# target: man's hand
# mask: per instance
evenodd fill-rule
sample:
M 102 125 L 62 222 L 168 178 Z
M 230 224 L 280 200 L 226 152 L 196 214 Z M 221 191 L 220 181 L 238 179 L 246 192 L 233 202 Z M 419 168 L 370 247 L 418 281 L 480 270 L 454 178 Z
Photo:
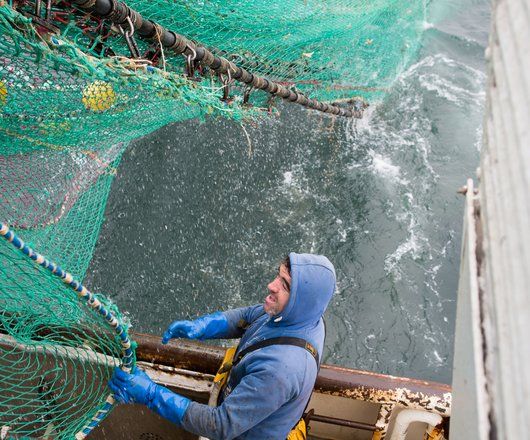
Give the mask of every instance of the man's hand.
M 163 334 L 162 343 L 166 345 L 168 341 L 173 338 L 178 338 L 197 339 L 201 337 L 203 333 L 203 330 L 201 325 L 195 321 L 191 321 L 185 320 L 181 321 L 177 320 L 172 323 Z
M 191 401 L 187 398 L 173 392 L 168 389 L 153 382 L 143 370 L 135 367 L 131 374 L 125 372 L 118 368 L 115 368 L 114 373 L 108 384 L 109 388 L 112 390 L 117 401 L 123 403 L 138 403 L 143 404 L 163 417 L 181 426 L 182 420 Z
M 228 321 L 222 312 L 215 312 L 215 313 L 201 317 L 193 321 L 184 320 L 182 321 L 174 321 L 163 334 L 162 343 L 165 344 L 172 338 L 200 339 L 198 340 L 221 337 L 228 331 Z
M 152 400 L 156 385 L 143 370 L 135 367 L 131 374 L 125 372 L 119 368 L 115 368 L 114 373 L 108 384 L 109 387 L 114 393 L 116 400 L 121 403 L 140 403 L 146 405 Z

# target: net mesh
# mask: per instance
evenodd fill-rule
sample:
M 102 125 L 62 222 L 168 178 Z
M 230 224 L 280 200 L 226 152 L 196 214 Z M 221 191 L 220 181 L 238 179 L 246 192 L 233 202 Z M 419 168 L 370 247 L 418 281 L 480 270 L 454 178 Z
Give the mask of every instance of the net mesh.
M 47 13 L 46 3 L 34 0 L 0 1 L 0 221 L 5 222 L 33 248 L 83 280 L 96 243 L 110 186 L 122 155 L 129 142 L 172 122 L 211 116 L 252 119 L 264 117 L 274 103 L 265 91 L 251 91 L 250 106 L 242 104 L 244 87 L 233 85 L 228 98 L 222 102 L 223 85 L 218 76 L 201 67 L 193 80 L 184 75 L 186 60 L 154 42 L 133 38 L 139 57 L 132 59 L 126 30 L 95 16 L 67 1 L 53 0 Z M 418 50 L 424 23 L 425 0 L 273 0 L 266 2 L 246 2 L 239 0 L 128 0 L 126 4 L 144 17 L 186 37 L 250 71 L 324 102 L 341 102 L 360 97 L 371 103 L 383 98 L 387 89 Z M 100 317 L 82 305 L 69 287 L 7 243 L 0 240 L 0 375 L 0 426 L 20 435 L 68 438 L 90 419 L 106 395 L 105 383 L 120 354 L 119 342 Z
M 3 438 L 74 438 L 107 402 L 109 392 L 105 384 L 111 376 L 113 367 L 120 365 L 123 357 L 122 340 L 109 325 L 105 315 L 81 304 L 75 291 L 65 285 L 61 278 L 33 262 L 22 252 L 3 238 L 0 242 L 0 274 L 1 280 L 0 311 L 0 369 L 2 376 L 0 387 L 0 425 Z M 102 307 L 122 321 L 119 311 L 110 303 L 103 298 Z

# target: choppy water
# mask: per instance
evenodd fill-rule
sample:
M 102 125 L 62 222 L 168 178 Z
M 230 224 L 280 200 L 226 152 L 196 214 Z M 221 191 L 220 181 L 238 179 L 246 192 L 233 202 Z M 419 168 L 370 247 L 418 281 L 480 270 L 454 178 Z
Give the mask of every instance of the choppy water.
M 371 110 L 367 119 L 359 122 L 332 119 L 291 106 L 283 108 L 281 118 L 242 127 L 225 120 L 180 123 L 165 128 L 131 146 L 124 157 L 109 198 L 105 222 L 86 283 L 96 291 L 106 292 L 129 316 L 136 330 L 161 333 L 171 320 L 262 301 L 280 258 L 290 251 L 324 253 L 336 264 L 339 288 L 327 312 L 328 333 L 324 361 L 349 367 L 446 382 L 451 381 L 452 353 L 463 204 L 463 198 L 455 192 L 478 165 L 486 77 L 483 57 L 489 26 L 489 3 L 483 0 L 443 1 L 432 4 L 419 56 L 394 85 L 384 103 Z

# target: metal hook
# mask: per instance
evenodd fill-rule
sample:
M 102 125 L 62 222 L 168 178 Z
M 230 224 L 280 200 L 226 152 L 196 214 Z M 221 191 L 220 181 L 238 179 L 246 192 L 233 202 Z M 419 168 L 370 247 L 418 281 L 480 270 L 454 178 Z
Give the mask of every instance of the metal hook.
M 270 114 L 272 114 L 273 110 L 276 106 L 276 96 L 273 94 L 272 94 L 268 97 L 267 102 L 267 108 L 268 106 L 267 112 Z
M 250 94 L 254 87 L 251 85 L 245 89 L 243 96 L 243 104 L 248 104 L 250 96 Z
M 230 69 L 228 69 L 227 72 L 227 77 L 225 78 L 224 79 L 222 74 L 220 74 L 220 78 L 223 85 L 223 97 L 220 99 L 225 102 L 229 102 L 231 100 L 229 95 L 230 91 L 230 85 L 231 85 L 233 81 L 231 76 Z
M 42 4 L 41 0 L 36 0 L 35 4 L 35 8 L 34 12 L 35 16 L 36 16 L 40 17 L 41 13 L 41 8 Z
M 130 16 L 127 16 L 127 21 L 129 25 L 130 30 L 128 34 L 127 32 L 126 34 L 129 38 L 133 36 L 135 32 L 135 29 L 131 19 Z
M 190 78 L 194 77 L 196 67 L 194 61 L 196 59 L 197 55 L 195 49 L 189 46 L 187 46 L 187 50 L 188 49 L 193 53 L 186 56 L 186 75 Z
M 35 0 L 35 6 L 33 12 L 27 12 L 23 14 L 31 16 L 31 20 L 35 23 L 49 31 L 53 34 L 60 35 L 61 33 L 56 25 L 51 23 L 50 19 L 51 7 L 51 0 L 46 0 L 44 19 L 42 16 L 42 8 L 43 4 L 42 0 Z M 42 33 L 42 31 L 37 30 L 37 32 Z
M 127 45 L 130 51 L 133 58 L 140 58 L 140 54 L 139 49 L 133 37 L 134 33 L 134 26 L 129 16 L 127 16 L 127 21 L 129 25 L 130 29 L 126 32 L 121 25 L 122 24 L 118 24 L 118 28 L 120 32 L 124 37 Z
M 229 85 L 233 82 L 232 79 L 230 71 L 230 69 L 228 69 L 227 72 L 227 78 L 224 82 L 225 85 Z

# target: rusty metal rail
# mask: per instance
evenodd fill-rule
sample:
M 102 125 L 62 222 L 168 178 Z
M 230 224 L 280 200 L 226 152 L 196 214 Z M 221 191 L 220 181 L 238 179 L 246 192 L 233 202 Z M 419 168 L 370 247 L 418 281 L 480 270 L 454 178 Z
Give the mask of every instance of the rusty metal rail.
M 324 423 L 352 428 L 375 432 L 379 429 L 375 425 L 371 424 L 348 420 L 327 416 L 316 414 L 315 415 L 314 410 L 310 410 L 307 414 L 304 415 L 304 418 L 307 422 L 312 421 Z
M 409 408 L 428 410 L 447 417 L 451 412 L 451 387 L 445 384 L 391 376 L 370 372 L 328 365 L 322 365 L 315 386 L 315 391 L 325 394 L 330 394 L 348 398 L 392 406 L 396 405 Z M 162 345 L 159 337 L 137 333 L 132 333 L 130 337 L 138 343 L 137 358 L 143 361 L 169 365 L 179 368 L 184 368 L 210 374 L 215 374 L 221 363 L 224 356 L 225 348 L 187 340 L 174 340 L 166 345 Z

